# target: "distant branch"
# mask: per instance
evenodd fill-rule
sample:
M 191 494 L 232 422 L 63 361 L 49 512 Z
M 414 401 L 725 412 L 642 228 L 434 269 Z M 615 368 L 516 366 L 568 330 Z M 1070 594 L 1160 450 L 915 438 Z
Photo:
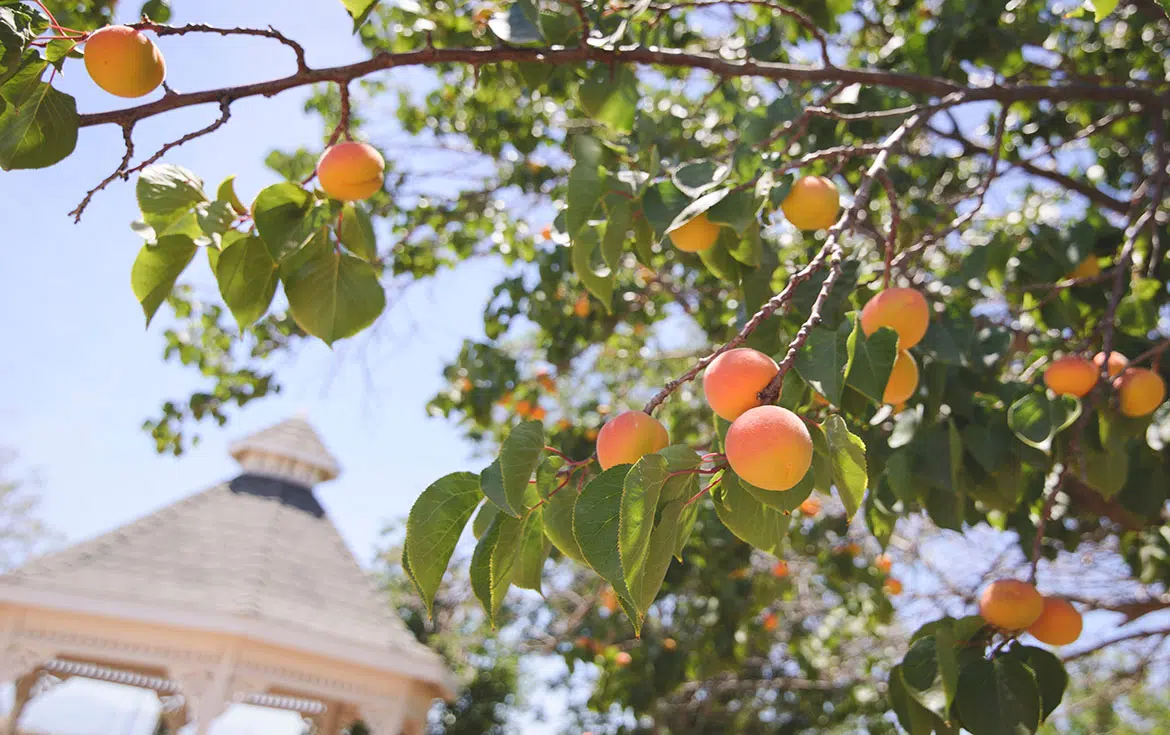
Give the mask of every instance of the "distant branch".
M 181 26 L 173 26 L 145 20 L 129 26 L 134 28 L 153 32 L 160 37 L 193 33 L 206 33 L 222 35 L 241 35 L 271 38 L 289 47 L 295 55 L 298 72 L 308 72 L 309 68 L 306 62 L 305 50 L 301 44 L 287 37 L 271 26 L 266 29 L 240 28 L 224 28 L 211 26 L 204 24 L 189 24 Z

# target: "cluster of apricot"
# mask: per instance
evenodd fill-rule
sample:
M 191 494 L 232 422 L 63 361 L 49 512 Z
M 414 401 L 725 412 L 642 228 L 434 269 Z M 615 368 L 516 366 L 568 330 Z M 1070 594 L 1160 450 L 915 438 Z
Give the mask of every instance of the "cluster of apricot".
M 1158 373 L 1150 369 L 1130 366 L 1127 357 L 1115 351 L 1109 353 L 1107 371 L 1113 387 L 1117 394 L 1121 413 L 1130 417 L 1144 417 L 1154 412 L 1166 397 L 1165 383 Z M 1069 395 L 1080 398 L 1088 394 L 1099 382 L 1106 355 L 1100 352 L 1091 360 L 1079 355 L 1067 355 L 1056 360 L 1047 367 L 1043 378 L 1046 386 L 1058 395 Z
M 121 97 L 134 98 L 149 94 L 162 84 L 166 75 L 166 65 L 162 53 L 148 36 L 135 28 L 123 25 L 111 25 L 89 34 L 85 42 L 85 66 L 92 80 L 105 91 Z M 316 171 L 321 187 L 330 197 L 343 201 L 355 201 L 367 199 L 383 187 L 385 162 L 378 151 L 368 144 L 354 141 L 346 141 L 327 148 L 320 159 Z
M 828 178 L 817 176 L 805 176 L 796 181 L 781 204 L 781 208 L 787 220 L 800 230 L 817 230 L 830 228 L 836 221 L 840 210 L 839 193 L 834 183 Z M 705 251 L 712 247 L 718 239 L 722 226 L 713 222 L 703 213 L 667 232 L 672 242 L 680 251 L 695 253 Z
M 1070 645 L 1079 638 L 1083 625 L 1081 614 L 1065 599 L 1041 595 L 1031 583 L 1008 579 L 994 581 L 984 589 L 979 601 L 979 613 L 988 623 L 1010 634 L 1026 631 L 1040 642 L 1056 646 Z
M 704 397 L 714 413 L 731 424 L 726 433 L 724 448 L 728 464 L 737 475 L 758 488 L 774 491 L 788 491 L 803 479 L 811 465 L 813 450 L 811 437 L 803 420 L 787 408 L 765 404 L 760 395 L 780 373 L 777 363 L 770 357 L 751 348 L 737 348 L 722 352 L 707 366 L 703 378 Z M 861 329 L 869 336 L 882 327 L 892 329 L 898 336 L 899 351 L 884 390 L 885 403 L 900 404 L 912 396 L 918 386 L 918 367 L 908 350 L 924 338 L 929 322 L 929 307 L 922 294 L 910 288 L 892 288 L 875 295 L 861 311 Z M 662 424 L 644 412 L 632 411 L 621 414 L 603 426 L 597 441 L 597 456 L 602 469 L 635 462 L 646 454 L 659 451 L 669 444 L 668 432 Z

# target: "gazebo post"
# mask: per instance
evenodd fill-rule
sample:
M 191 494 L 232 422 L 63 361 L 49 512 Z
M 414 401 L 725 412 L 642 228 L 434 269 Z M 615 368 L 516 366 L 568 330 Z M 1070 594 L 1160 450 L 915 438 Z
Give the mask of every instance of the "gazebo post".
M 37 668 L 15 681 L 15 697 L 14 704 L 5 726 L 5 735 L 17 735 L 18 729 L 18 724 L 24 709 L 31 697 L 32 690 L 41 669 Z
M 385 700 L 361 706 L 362 719 L 370 729 L 372 735 L 401 735 L 405 717 L 405 703 L 403 699 L 395 699 L 391 700 Z

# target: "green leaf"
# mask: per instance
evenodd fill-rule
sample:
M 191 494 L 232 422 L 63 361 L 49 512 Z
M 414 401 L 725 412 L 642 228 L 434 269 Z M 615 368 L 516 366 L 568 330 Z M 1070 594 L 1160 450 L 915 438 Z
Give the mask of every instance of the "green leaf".
M 935 643 L 935 649 L 941 683 L 945 699 L 945 706 L 944 713 L 949 712 L 958 691 L 959 669 L 958 657 L 959 641 L 953 623 L 950 618 L 945 618 L 945 623 L 939 626 L 934 635 Z
M 341 0 L 343 5 L 353 20 L 353 31 L 357 32 L 361 25 L 366 21 L 370 14 L 377 5 L 380 0 Z
M 337 340 L 354 335 L 373 323 L 385 308 L 385 295 L 376 270 L 369 264 L 353 256 L 336 251 L 330 243 L 327 230 L 318 230 L 294 262 L 287 263 L 281 275 L 292 316 L 301 328 L 331 345 Z
M 633 130 L 639 97 L 636 77 L 630 66 L 622 66 L 615 70 L 610 64 L 593 64 L 588 78 L 579 86 L 578 95 L 582 110 L 587 116 L 620 134 L 627 134 Z
M 846 383 L 876 403 L 882 403 L 885 389 L 894 362 L 897 356 L 897 333 L 890 329 L 882 327 L 868 337 L 863 333 L 859 318 L 853 320 L 853 329 L 847 340 L 849 363 L 846 376 Z
M 498 458 L 480 473 L 479 480 L 482 491 L 491 503 L 504 512 L 514 517 L 520 517 L 520 511 L 512 508 L 504 488 L 502 472 Z
M 732 230 L 724 228 L 720 232 L 714 245 L 698 253 L 699 258 L 711 273 L 721 280 L 736 283 L 740 281 L 740 270 L 738 262 L 731 256 L 729 246 L 734 247 L 738 245 L 738 238 Z
M 518 541 L 514 583 L 519 587 L 541 592 L 543 565 L 549 550 L 543 527 L 543 507 L 534 507 L 523 519 Z
M 1119 0 L 1092 0 L 1085 5 L 1091 5 L 1094 12 L 1094 18 L 1097 23 L 1101 22 L 1113 12 L 1119 3 Z
M 494 518 L 500 511 L 498 507 L 494 503 L 486 502 L 481 505 L 472 522 L 472 532 L 475 539 L 480 539 L 486 531 Z
M 936 731 L 935 726 L 938 718 L 911 696 L 904 680 L 903 666 L 899 664 L 891 668 L 888 683 L 888 694 L 891 706 L 901 726 L 911 735 L 931 735 Z
M 728 470 L 723 473 L 719 494 L 714 505 L 719 518 L 732 533 L 755 548 L 779 556 L 783 540 L 789 527 L 790 517 L 762 503 L 740 484 L 739 478 L 732 472 Z
M 567 186 L 565 218 L 566 232 L 571 239 L 575 239 L 585 228 L 602 197 L 604 176 L 601 164 L 603 148 L 599 141 L 589 136 L 579 135 L 572 139 L 572 150 L 575 163 L 569 175 Z
M 498 12 L 488 21 L 488 28 L 501 40 L 512 45 L 541 45 L 544 40 L 540 29 L 537 24 L 537 15 L 530 2 L 513 2 L 506 11 Z
M 377 260 L 376 239 L 371 219 L 369 215 L 363 208 L 356 207 L 352 203 L 346 204 L 342 210 L 339 231 L 339 238 L 343 246 L 356 256 L 368 262 L 373 262 Z
M 1021 441 L 1046 452 L 1050 451 L 1052 439 L 1060 432 L 1072 424 L 1081 414 L 1081 405 L 1079 399 L 1065 395 L 1051 397 L 1043 392 L 1032 392 L 1015 401 L 1009 408 L 1007 417 L 1009 427 Z
M 220 253 L 213 268 L 220 292 L 242 331 L 256 322 L 268 309 L 274 296 L 278 281 L 278 267 L 261 238 L 254 234 L 233 239 Z
M 729 176 L 730 168 L 726 163 L 720 163 L 710 160 L 701 160 L 681 165 L 671 173 L 671 179 L 681 192 L 692 199 L 698 197 L 722 183 Z
M 573 533 L 587 562 L 599 575 L 613 586 L 619 598 L 629 606 L 630 596 L 623 572 L 619 546 L 620 532 L 619 528 L 624 482 L 631 465 L 618 465 L 603 472 L 586 485 L 576 503 L 573 514 Z
M 866 448 L 862 440 L 850 432 L 840 415 L 832 414 L 823 425 L 832 462 L 834 484 L 846 511 L 846 518 L 852 518 L 856 513 L 864 497 L 867 485 Z
M 649 187 L 643 198 L 643 212 L 646 219 L 653 231 L 655 240 L 661 240 L 679 214 L 685 210 L 690 203 L 690 199 L 671 182 L 663 182 Z
M 1039 691 L 1032 671 L 1018 661 L 1003 656 L 993 661 L 977 659 L 966 664 L 960 672 L 958 692 L 955 702 L 963 727 L 975 735 L 1028 735 L 1036 732 L 1039 726 L 1041 710 Z
M 231 175 L 224 179 L 217 188 L 216 195 L 216 201 L 227 203 L 237 214 L 243 214 L 248 211 L 246 207 L 239 198 L 235 190 L 235 175 Z
M 76 146 L 79 121 L 74 98 L 55 89 L 46 83 L 38 83 L 20 105 L 9 104 L 0 115 L 0 168 L 7 170 L 46 168 L 71 155 Z
M 1032 646 L 1014 646 L 1008 655 L 1020 658 L 1034 674 L 1041 699 L 1041 721 L 1046 720 L 1060 704 L 1069 681 L 1068 675 L 1061 660 L 1050 651 Z
M 789 514 L 794 511 L 810 496 L 816 485 L 814 471 L 812 467 L 796 485 L 785 491 L 770 491 L 755 486 L 737 476 L 738 485 L 750 494 L 756 501 L 769 508 L 776 510 L 785 515 Z
M 252 205 L 252 212 L 258 232 L 268 246 L 275 259 L 281 260 L 301 246 L 314 232 L 307 220 L 313 204 L 313 196 L 306 189 L 291 183 L 280 183 L 265 188 L 259 192 Z
M 493 629 L 507 591 L 515 577 L 521 534 L 521 521 L 510 516 L 497 514 L 475 547 L 470 565 L 470 573 L 473 591 L 488 614 L 489 622 Z M 412 552 L 412 563 L 419 557 Z
M 598 247 L 596 230 L 589 229 L 579 233 L 572 241 L 570 254 L 574 272 L 589 292 L 601 302 L 608 313 L 612 310 L 612 297 L 615 280 L 615 273 L 610 268 L 603 268 L 599 271 L 595 271 L 593 265 L 593 256 Z
M 191 172 L 179 166 L 168 164 L 156 164 L 146 168 L 139 177 L 136 186 L 136 195 L 139 208 L 146 215 L 167 215 L 179 212 L 186 212 L 197 204 L 209 200 L 203 190 L 203 182 Z
M 13 105 L 20 105 L 39 90 L 42 76 L 48 65 L 36 50 L 27 52 L 17 65 L 8 72 L 0 73 L 0 100 Z M 0 101 L 0 110 L 4 110 L 4 105 Z
M 612 270 L 616 270 L 620 264 L 621 257 L 624 252 L 632 214 L 631 200 L 615 194 L 610 194 L 603 201 L 607 218 L 604 237 L 601 244 L 601 254 L 606 265 Z
M 417 498 L 408 515 L 403 563 L 409 565 L 413 582 L 428 609 L 428 614 L 433 614 L 433 600 L 457 543 L 469 519 L 482 498 L 477 477 L 473 473 L 457 472 L 445 476 L 433 483 Z
M 755 197 L 752 191 L 741 189 L 734 189 L 706 212 L 711 222 L 727 226 L 739 233 L 744 235 L 745 230 L 758 234 L 758 215 L 763 201 Z M 750 265 L 758 263 L 758 258 L 756 263 L 740 260 Z
M 498 459 L 503 487 L 509 506 L 517 512 L 523 512 L 525 508 L 525 498 L 530 486 L 530 481 L 543 453 L 544 441 L 543 423 L 539 421 L 527 421 L 516 426 L 503 441 Z
M 803 349 L 798 352 L 793 367 L 803 380 L 834 405 L 840 405 L 845 384 L 846 371 L 849 367 L 849 342 L 853 326 L 847 322 L 835 331 L 819 327 L 813 328 Z
M 685 500 L 676 500 L 663 507 L 649 537 L 646 556 L 642 564 L 629 579 L 628 584 L 638 617 L 634 624 L 640 629 L 640 623 L 660 590 L 685 524 L 684 518 L 687 508 Z
M 1129 459 L 1123 443 L 1118 441 L 1115 446 L 1101 451 L 1091 448 L 1085 448 L 1081 451 L 1084 470 L 1084 481 L 1095 489 L 1104 497 L 1108 499 L 1119 493 L 1125 485 L 1129 472 Z M 1079 468 L 1081 464 L 1075 458 L 1070 460 L 1075 468 Z
M 584 554 L 573 533 L 573 513 L 579 494 L 575 479 L 551 496 L 543 507 L 544 531 L 550 541 L 562 554 L 582 564 L 587 564 Z
M 707 212 L 719 203 L 732 191 L 729 187 L 708 192 L 687 204 L 675 217 L 666 229 L 668 233 L 684 225 L 691 220 Z
M 661 493 L 667 478 L 667 460 L 658 454 L 648 454 L 633 465 L 625 477 L 620 501 L 618 545 L 619 555 L 624 578 L 629 583 L 641 574 L 647 555 Z
M 195 210 L 196 221 L 202 233 L 210 237 L 224 234 L 228 231 L 235 218 L 235 214 L 229 203 L 218 201 L 198 204 Z
M 140 15 L 153 21 L 159 23 L 166 23 L 170 21 L 172 10 L 168 0 L 147 0 L 141 8 Z
M 131 279 L 132 289 L 143 309 L 148 327 L 159 307 L 171 293 L 178 278 L 194 257 L 196 250 L 195 244 L 189 237 L 181 235 L 169 235 L 160 238 L 156 244 L 148 244 L 143 247 L 132 266 Z

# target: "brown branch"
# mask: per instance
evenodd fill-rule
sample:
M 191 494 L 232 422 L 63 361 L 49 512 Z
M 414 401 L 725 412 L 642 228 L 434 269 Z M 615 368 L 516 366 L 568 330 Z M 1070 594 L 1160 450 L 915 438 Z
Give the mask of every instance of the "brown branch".
M 134 151 L 133 136 L 133 124 L 123 124 L 122 128 L 125 151 L 120 162 L 114 171 L 87 192 L 77 207 L 67 215 L 74 217 L 74 223 L 78 222 L 82 214 L 97 193 L 119 178 L 126 179 L 125 171 L 130 164 Z
M 891 216 L 891 225 L 884 246 L 884 253 L 883 288 L 888 288 L 891 271 L 891 267 L 896 247 L 898 230 L 900 223 L 900 212 L 893 184 L 887 172 L 882 170 L 877 177 L 883 188 L 890 206 Z
M 1067 663 L 1084 658 L 1112 645 L 1124 642 L 1158 636 L 1165 636 L 1170 635 L 1170 628 L 1141 631 L 1136 631 L 1128 634 L 1104 641 L 1081 651 L 1062 657 L 1062 662 Z
M 1034 584 L 1036 580 L 1043 539 L 1057 496 L 1061 489 L 1068 467 L 1061 463 L 1057 463 L 1053 468 L 1046 483 L 1049 487 L 1043 504 L 1040 517 L 1032 543 L 1031 556 L 1030 581 Z
M 810 106 L 796 118 L 783 125 L 772 134 L 758 143 L 754 147 L 762 150 L 770 148 L 779 138 L 785 135 L 790 139 L 799 139 L 803 136 L 815 111 L 822 111 L 833 112 L 828 108 L 817 106 Z M 849 85 L 843 83 L 838 83 L 825 94 L 824 100 L 829 101 Z
M 118 170 L 89 192 L 75 209 L 68 214 L 74 217 L 74 223 L 79 222 L 84 211 L 96 193 L 104 188 L 116 178 L 127 179 L 133 174 L 141 171 L 159 160 L 169 151 L 199 137 L 210 134 L 228 122 L 231 112 L 229 101 L 224 100 L 220 102 L 221 114 L 214 122 L 205 127 L 187 134 L 162 146 L 156 153 L 133 167 L 127 167 L 133 150 L 130 134 L 134 124 L 132 122 L 123 124 L 126 151 Z
M 350 109 L 350 95 L 348 82 L 339 83 L 340 103 L 340 115 L 338 123 L 327 142 L 327 147 L 334 145 L 342 135 L 349 139 Z
M 1159 355 L 1170 347 L 1170 339 L 1165 339 L 1139 355 L 1133 359 L 1129 361 L 1129 365 L 1137 365 L 1142 363 L 1149 359 Z
M 174 26 L 157 23 L 147 20 L 128 25 L 134 29 L 151 31 L 160 37 L 193 33 L 208 33 L 226 36 L 233 35 L 241 35 L 271 38 L 289 47 L 295 55 L 298 72 L 303 73 L 309 71 L 303 46 L 299 43 L 287 37 L 271 26 L 266 29 L 242 28 L 227 28 L 215 27 L 204 24 L 188 24 L 181 26 Z
M 994 100 L 1004 102 L 1083 100 L 1111 102 L 1138 101 L 1155 108 L 1165 108 L 1168 100 L 1154 91 L 1136 86 L 1110 86 L 1083 84 L 1039 85 L 1003 85 L 967 88 L 941 78 L 878 70 L 834 67 L 824 68 L 749 59 L 730 60 L 713 53 L 683 51 L 675 49 L 634 45 L 601 49 L 593 46 L 533 48 L 489 47 L 450 49 L 423 48 L 403 53 L 381 53 L 358 63 L 315 69 L 310 68 L 280 79 L 190 93 L 177 93 L 137 106 L 79 116 L 79 127 L 131 123 L 172 110 L 226 100 L 230 102 L 259 95 L 269 97 L 294 88 L 326 82 L 344 82 L 393 68 L 463 63 L 474 67 L 505 62 L 533 62 L 557 66 L 591 61 L 612 64 L 625 63 L 672 68 L 704 69 L 724 77 L 753 77 L 809 83 L 841 82 L 886 87 L 916 94 L 942 96 L 962 91 L 965 101 Z

